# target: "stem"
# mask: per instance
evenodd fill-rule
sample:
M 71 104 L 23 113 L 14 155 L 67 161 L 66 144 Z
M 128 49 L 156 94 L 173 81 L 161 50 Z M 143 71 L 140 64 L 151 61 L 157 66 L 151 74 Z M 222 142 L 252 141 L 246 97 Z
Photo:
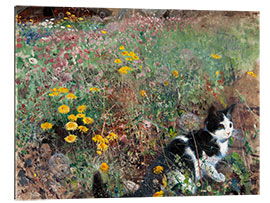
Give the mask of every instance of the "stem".
M 202 186 L 201 190 L 203 190 L 203 189 L 202 174 L 200 166 L 199 156 L 198 151 L 197 145 L 195 139 L 193 132 L 192 130 L 191 132 L 193 139 L 195 147 L 196 154 L 197 158 L 199 171 L 201 182 L 201 188 Z

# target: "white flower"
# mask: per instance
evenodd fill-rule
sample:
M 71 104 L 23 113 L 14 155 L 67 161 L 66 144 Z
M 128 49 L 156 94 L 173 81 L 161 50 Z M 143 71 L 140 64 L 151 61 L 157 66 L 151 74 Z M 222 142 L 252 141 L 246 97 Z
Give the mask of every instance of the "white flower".
M 37 59 L 33 58 L 29 58 L 29 62 L 32 64 L 37 64 L 38 63 Z
M 63 29 L 65 29 L 65 27 L 63 26 L 60 27 Z

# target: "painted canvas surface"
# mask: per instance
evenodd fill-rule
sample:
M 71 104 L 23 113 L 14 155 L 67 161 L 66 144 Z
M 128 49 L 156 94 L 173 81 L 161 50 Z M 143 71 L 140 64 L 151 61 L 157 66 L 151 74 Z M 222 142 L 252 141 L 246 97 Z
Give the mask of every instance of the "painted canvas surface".
M 259 143 L 260 137 L 259 66 L 259 12 L 138 9 L 47 7 L 15 6 L 15 199 L 22 200 L 47 199 L 148 197 L 230 195 L 257 195 L 260 191 L 260 152 Z

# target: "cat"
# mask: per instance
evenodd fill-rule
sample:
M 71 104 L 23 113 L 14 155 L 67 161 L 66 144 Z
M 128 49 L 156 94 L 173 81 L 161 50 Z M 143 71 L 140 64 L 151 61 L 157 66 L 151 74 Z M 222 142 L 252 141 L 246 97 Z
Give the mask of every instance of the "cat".
M 202 177 L 206 176 L 217 182 L 225 182 L 225 176 L 216 170 L 216 164 L 226 156 L 228 149 L 229 138 L 232 136 L 234 128 L 233 129 L 232 113 L 236 104 L 234 104 L 224 110 L 217 111 L 215 107 L 211 106 L 209 109 L 208 114 L 204 122 L 204 129 L 189 132 L 174 138 L 152 164 L 149 166 L 141 184 L 138 190 L 131 194 L 124 195 L 124 197 L 152 197 L 157 192 L 161 190 L 166 192 L 167 190 L 174 191 L 177 195 L 190 194 L 195 194 L 197 189 L 197 184 Z M 101 185 L 94 181 L 95 187 L 92 188 L 95 194 L 99 194 L 96 186 Z M 162 169 L 159 173 L 155 172 L 157 166 Z M 94 178 L 94 180 L 100 180 L 102 185 L 102 179 Z M 97 195 L 93 195 L 96 197 L 104 197 Z M 94 176 L 98 176 L 97 172 Z

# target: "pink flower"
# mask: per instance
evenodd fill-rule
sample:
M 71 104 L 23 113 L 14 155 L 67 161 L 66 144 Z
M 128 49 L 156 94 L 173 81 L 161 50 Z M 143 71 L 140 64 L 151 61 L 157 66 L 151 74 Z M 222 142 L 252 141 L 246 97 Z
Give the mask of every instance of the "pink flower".
M 79 64 L 83 63 L 83 62 L 82 58 L 79 58 L 78 61 Z
M 47 71 L 46 67 L 42 68 L 41 67 L 42 72 L 43 72 Z
M 41 55 L 38 55 L 38 59 L 41 60 L 43 58 L 43 54 L 39 54 Z
M 85 52 L 89 54 L 90 54 L 90 51 L 86 49 L 84 49 Z
M 69 57 L 69 53 L 65 53 L 64 56 L 65 59 L 69 59 L 70 55 Z

